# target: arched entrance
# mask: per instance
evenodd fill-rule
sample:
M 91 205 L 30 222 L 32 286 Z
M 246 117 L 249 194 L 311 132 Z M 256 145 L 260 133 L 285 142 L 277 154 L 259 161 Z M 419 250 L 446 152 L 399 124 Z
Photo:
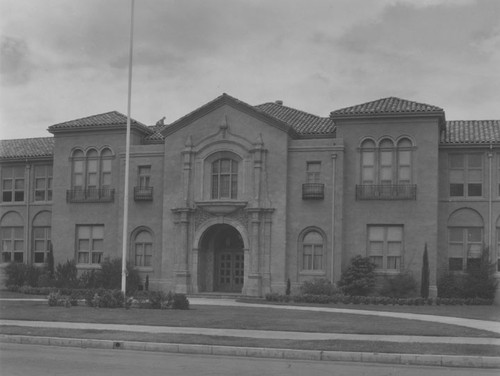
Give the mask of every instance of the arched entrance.
M 244 243 L 240 233 L 233 226 L 226 224 L 215 224 L 205 231 L 200 241 L 199 254 L 198 277 L 199 291 L 230 292 L 241 293 L 244 281 Z

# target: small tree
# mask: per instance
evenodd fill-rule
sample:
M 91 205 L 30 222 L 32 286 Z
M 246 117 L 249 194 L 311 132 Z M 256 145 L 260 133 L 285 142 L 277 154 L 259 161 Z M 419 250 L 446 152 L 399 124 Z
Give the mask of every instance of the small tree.
M 465 298 L 473 298 L 477 297 L 487 299 L 493 299 L 494 297 L 497 286 L 497 282 L 494 275 L 495 271 L 495 264 L 490 262 L 489 251 L 488 247 L 484 247 L 481 253 L 481 255 L 477 262 L 468 262 L 464 284 L 464 289 L 463 293 Z
M 372 263 L 369 257 L 363 257 L 358 255 L 351 259 L 351 263 L 347 269 L 342 274 L 338 285 L 344 293 L 353 296 L 365 296 L 371 291 L 375 284 L 375 275 L 374 270 L 376 265 Z
M 288 297 L 291 293 L 291 282 L 289 278 L 287 280 L 286 287 L 286 291 L 285 293 Z
M 144 287 L 146 292 L 147 291 L 149 290 L 149 275 L 146 275 Z
M 430 275 L 429 267 L 428 254 L 427 247 L 427 243 L 425 243 L 424 251 L 423 255 L 423 259 L 421 275 L 421 286 L 420 293 L 422 298 L 428 298 L 429 294 L 429 273 Z
M 50 278 L 54 278 L 55 266 L 54 261 L 53 248 L 52 244 L 50 244 L 49 251 L 47 257 L 47 270 Z

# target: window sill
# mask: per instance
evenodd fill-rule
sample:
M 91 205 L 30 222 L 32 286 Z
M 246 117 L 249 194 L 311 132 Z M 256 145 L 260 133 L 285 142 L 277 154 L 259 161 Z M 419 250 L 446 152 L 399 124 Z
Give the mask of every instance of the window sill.
M 401 272 L 400 270 L 390 269 L 375 269 L 374 272 L 377 275 L 397 275 L 401 274 Z
M 299 273 L 300 276 L 325 276 L 326 274 L 327 273 L 323 270 L 301 270 Z
M 154 271 L 153 267 L 137 266 L 136 266 L 133 268 L 140 272 L 152 272 Z
M 79 263 L 75 265 L 78 270 L 91 270 L 100 269 L 102 268 L 100 264 L 89 264 Z

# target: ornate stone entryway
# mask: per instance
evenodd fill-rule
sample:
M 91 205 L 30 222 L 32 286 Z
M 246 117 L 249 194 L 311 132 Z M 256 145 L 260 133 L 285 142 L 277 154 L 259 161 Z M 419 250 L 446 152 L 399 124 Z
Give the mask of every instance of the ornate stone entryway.
M 241 235 L 236 228 L 227 224 L 215 224 L 207 229 L 204 233 L 200 241 L 198 252 L 198 271 L 197 275 L 199 292 L 226 292 L 241 293 L 243 288 L 245 272 L 244 242 Z

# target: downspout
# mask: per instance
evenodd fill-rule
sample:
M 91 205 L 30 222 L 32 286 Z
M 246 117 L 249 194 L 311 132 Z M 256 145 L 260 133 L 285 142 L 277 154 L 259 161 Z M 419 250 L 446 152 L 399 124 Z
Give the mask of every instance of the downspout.
M 25 236 L 26 242 L 25 246 L 26 262 L 28 264 L 32 264 L 32 259 L 30 250 L 31 246 L 30 241 L 30 212 L 31 180 L 31 166 L 28 162 L 28 159 L 26 159 L 26 164 L 25 166 L 26 174 L 25 174 L 27 181 L 25 184 L 26 191 L 25 194 L 26 216 L 25 221 Z
M 489 168 L 489 178 L 488 176 L 489 182 L 488 205 L 489 224 L 488 235 L 488 248 L 491 255 L 491 250 L 493 249 L 492 238 L 493 225 L 492 220 L 492 184 L 493 186 L 492 177 L 492 161 L 493 155 L 492 148 L 492 144 L 490 141 L 490 151 L 488 152 Z
M 331 227 L 332 225 L 331 231 L 332 229 L 331 240 L 331 280 L 332 284 L 335 284 L 334 271 L 334 264 L 335 242 L 335 198 L 336 166 L 337 154 L 332 154 L 332 216 L 331 220 L 332 222 Z

